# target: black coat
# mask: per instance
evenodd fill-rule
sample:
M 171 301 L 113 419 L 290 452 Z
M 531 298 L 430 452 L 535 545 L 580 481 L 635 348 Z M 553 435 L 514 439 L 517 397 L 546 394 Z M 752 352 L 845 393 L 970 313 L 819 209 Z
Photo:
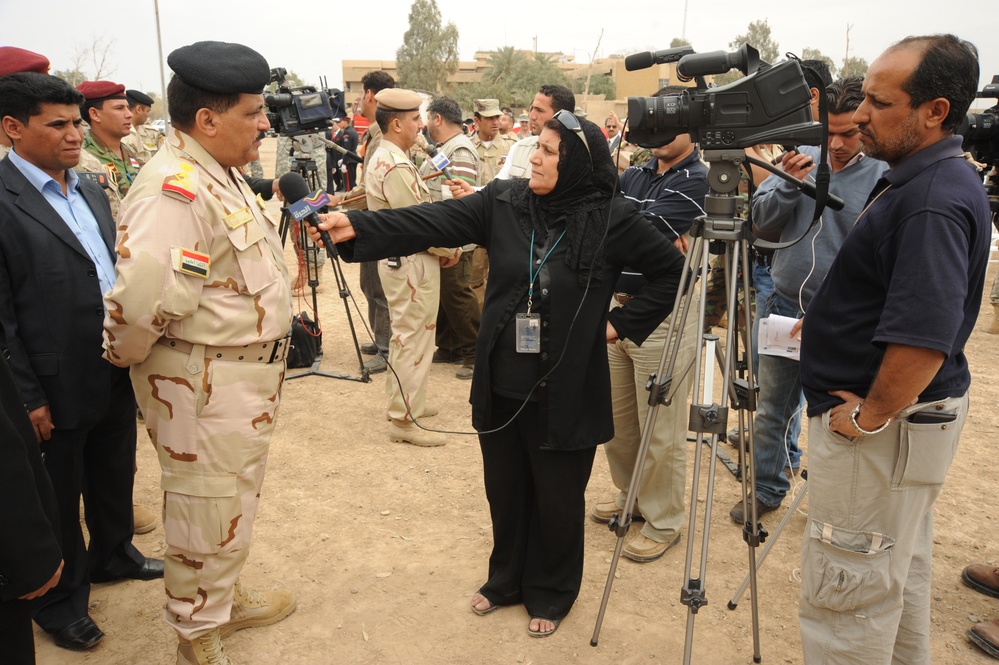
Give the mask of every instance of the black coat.
M 0 321 L 7 335 L 11 367 L 29 412 L 48 403 L 55 428 L 70 429 L 99 420 L 107 411 L 113 383 L 128 381 L 127 369 L 115 367 L 102 358 L 104 307 L 95 264 L 70 229 L 44 198 L 7 158 L 0 162 Z M 110 257 L 114 259 L 115 226 L 106 196 L 97 184 L 81 178 L 80 190 L 97 220 Z
M 0 359 L 0 601 L 8 602 L 37 589 L 47 582 L 55 572 L 62 557 L 57 537 L 59 526 L 55 495 L 48 475 L 42 465 L 38 443 L 7 360 L 6 342 L 0 330 L 0 344 L 4 357 Z
M 553 371 L 537 390 L 542 415 L 543 447 L 554 449 L 581 449 L 595 446 L 613 438 L 613 423 L 606 344 L 606 322 L 615 284 L 624 264 L 643 272 L 650 283 L 624 307 L 614 309 L 608 316 L 620 336 L 640 344 L 671 312 L 684 261 L 682 254 L 628 202 L 617 197 L 611 204 L 611 217 L 605 245 L 605 264 L 601 279 L 591 284 L 587 294 L 576 273 L 564 263 L 565 242 L 545 262 L 534 291 L 533 310 L 542 316 L 540 375 Z M 487 426 L 491 400 L 489 359 L 501 331 L 512 320 L 527 288 L 531 237 L 517 224 L 510 199 L 511 181 L 495 181 L 479 193 L 461 199 L 378 212 L 354 211 L 348 213 L 358 238 L 338 246 L 347 261 L 365 261 L 397 255 L 408 255 L 431 246 L 453 247 L 475 242 L 489 249 L 490 269 L 477 345 L 471 397 L 473 426 L 480 430 Z

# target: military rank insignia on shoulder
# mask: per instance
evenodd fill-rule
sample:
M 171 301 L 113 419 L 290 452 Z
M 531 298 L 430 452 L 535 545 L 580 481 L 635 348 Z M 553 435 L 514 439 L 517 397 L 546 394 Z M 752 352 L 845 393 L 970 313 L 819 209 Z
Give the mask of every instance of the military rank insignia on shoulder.
M 193 164 L 185 161 L 179 161 L 177 164 L 177 171 L 165 179 L 162 188 L 165 193 L 172 194 L 189 201 L 195 201 L 198 181 L 198 179 Z
M 209 254 L 204 253 L 193 250 L 180 247 L 171 247 L 171 257 L 173 269 L 178 272 L 206 279 L 210 272 L 210 266 L 211 258 Z

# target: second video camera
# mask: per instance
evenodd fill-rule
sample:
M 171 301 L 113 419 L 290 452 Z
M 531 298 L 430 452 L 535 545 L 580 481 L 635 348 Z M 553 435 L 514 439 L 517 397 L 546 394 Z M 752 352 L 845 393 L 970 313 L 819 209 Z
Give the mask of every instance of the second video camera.
M 319 132 L 331 127 L 333 118 L 344 116 L 344 93 L 338 89 L 332 88 L 318 89 L 313 86 L 286 86 L 287 69 L 283 68 L 275 68 L 270 70 L 271 76 L 270 81 L 278 83 L 277 93 L 264 93 L 264 101 L 268 108 L 267 116 L 274 132 L 280 135 L 290 137 Z

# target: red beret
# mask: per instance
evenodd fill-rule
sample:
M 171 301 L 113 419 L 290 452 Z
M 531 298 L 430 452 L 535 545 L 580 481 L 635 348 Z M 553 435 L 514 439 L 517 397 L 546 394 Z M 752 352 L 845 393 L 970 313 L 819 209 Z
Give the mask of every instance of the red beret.
M 84 95 L 86 101 L 98 101 L 106 99 L 126 99 L 125 88 L 123 84 L 119 84 L 109 81 L 101 80 L 99 81 L 85 81 L 77 86 L 77 90 Z
M 21 48 L 9 46 L 0 46 L 0 76 L 16 73 L 33 72 L 47 74 L 50 66 L 49 60 L 45 56 Z

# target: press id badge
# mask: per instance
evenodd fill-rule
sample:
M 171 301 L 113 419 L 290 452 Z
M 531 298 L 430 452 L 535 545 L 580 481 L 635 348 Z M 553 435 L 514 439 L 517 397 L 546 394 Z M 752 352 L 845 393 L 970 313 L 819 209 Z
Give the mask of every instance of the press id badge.
M 536 313 L 517 313 L 516 318 L 516 351 L 519 353 L 540 353 L 540 315 Z

